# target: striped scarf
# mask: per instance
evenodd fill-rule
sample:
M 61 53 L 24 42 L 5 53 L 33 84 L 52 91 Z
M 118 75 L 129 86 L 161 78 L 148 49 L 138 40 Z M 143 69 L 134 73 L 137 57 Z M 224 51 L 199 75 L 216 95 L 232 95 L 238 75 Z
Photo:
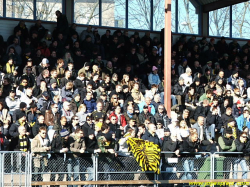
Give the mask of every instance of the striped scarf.
M 20 147 L 20 151 L 27 152 L 28 148 L 27 145 L 28 143 L 26 139 L 26 136 L 23 136 L 19 135 L 19 141 Z
M 7 74 L 11 74 L 14 70 L 15 69 L 14 65 L 10 66 L 9 63 L 6 63 L 6 70 Z
M 234 140 L 235 139 L 237 138 L 237 132 L 236 127 L 232 126 L 233 125 L 228 125 L 228 127 L 232 128 Z

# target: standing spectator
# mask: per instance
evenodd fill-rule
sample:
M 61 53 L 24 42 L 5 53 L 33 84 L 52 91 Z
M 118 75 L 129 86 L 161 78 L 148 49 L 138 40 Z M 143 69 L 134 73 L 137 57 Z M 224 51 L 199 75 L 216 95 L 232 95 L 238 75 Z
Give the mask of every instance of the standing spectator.
M 62 33 L 65 39 L 67 37 L 68 33 L 68 21 L 66 15 L 64 15 L 58 10 L 56 11 L 57 21 L 57 33 Z
M 34 172 L 37 173 L 45 172 L 45 167 L 49 166 L 48 165 L 48 160 L 46 152 L 50 151 L 51 148 L 49 146 L 49 141 L 46 137 L 47 133 L 46 130 L 46 126 L 45 128 L 44 126 L 39 128 L 39 132 L 33 139 L 31 143 L 31 152 L 34 154 L 32 155 L 34 166 Z M 36 181 L 43 181 L 43 175 L 41 174 L 36 174 L 32 175 L 33 179 L 31 180 Z

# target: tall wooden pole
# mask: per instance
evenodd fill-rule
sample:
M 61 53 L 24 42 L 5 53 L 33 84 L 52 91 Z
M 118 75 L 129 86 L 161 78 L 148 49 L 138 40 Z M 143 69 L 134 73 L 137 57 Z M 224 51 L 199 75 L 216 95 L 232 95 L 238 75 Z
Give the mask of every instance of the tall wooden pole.
M 165 20 L 164 39 L 164 104 L 167 110 L 167 113 L 170 118 L 171 116 L 171 0 L 165 0 Z

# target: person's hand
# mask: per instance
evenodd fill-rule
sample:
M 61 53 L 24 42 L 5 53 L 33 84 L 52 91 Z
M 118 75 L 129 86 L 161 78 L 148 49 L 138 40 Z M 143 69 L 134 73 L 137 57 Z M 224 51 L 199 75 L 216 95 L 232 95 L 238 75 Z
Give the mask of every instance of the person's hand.
M 112 154 L 116 153 L 115 152 L 114 149 L 108 149 L 108 152 Z
M 83 147 L 80 151 L 80 153 L 84 153 L 85 151 L 85 149 Z
M 68 148 L 63 148 L 62 151 L 63 152 L 65 153 L 68 152 Z
M 195 152 L 198 152 L 198 149 L 195 149 Z
M 47 151 L 51 150 L 51 148 L 49 147 L 45 147 L 46 152 Z
M 120 126 L 120 130 L 124 130 L 124 127 L 122 126 Z
M 101 151 L 101 149 L 97 148 L 99 149 L 95 149 L 94 152 L 96 153 L 100 153 Z
M 217 130 L 219 129 L 215 129 L 215 132 L 219 131 Z
M 26 134 L 27 136 L 31 134 L 29 132 L 28 133 L 27 131 Z
M 179 150 L 176 150 L 175 153 L 178 157 L 179 154 Z
M 213 144 L 213 140 L 210 139 L 209 141 L 212 145 Z

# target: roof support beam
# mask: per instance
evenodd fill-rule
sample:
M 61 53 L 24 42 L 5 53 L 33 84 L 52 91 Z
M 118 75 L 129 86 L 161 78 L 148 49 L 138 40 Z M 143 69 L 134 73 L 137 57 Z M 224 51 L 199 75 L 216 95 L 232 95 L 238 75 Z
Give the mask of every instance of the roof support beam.
M 220 0 L 204 5 L 203 6 L 203 11 L 204 13 L 215 10 L 226 7 L 232 5 L 239 3 L 249 1 L 247 0 Z

